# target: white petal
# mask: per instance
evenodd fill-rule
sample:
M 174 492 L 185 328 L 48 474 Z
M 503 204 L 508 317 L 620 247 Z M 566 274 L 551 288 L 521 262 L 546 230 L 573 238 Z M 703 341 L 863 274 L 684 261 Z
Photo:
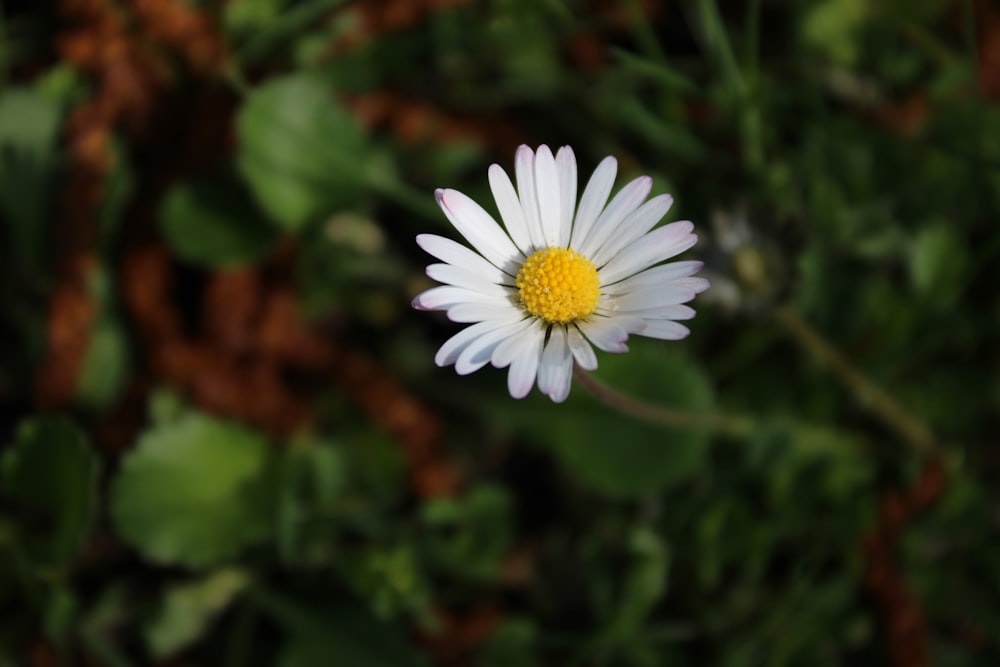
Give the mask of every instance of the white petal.
M 697 236 L 691 233 L 694 225 L 688 221 L 679 221 L 659 228 L 635 240 L 600 270 L 602 283 L 612 283 L 642 271 L 651 266 L 670 258 L 694 245 L 697 241 Z
M 625 294 L 609 298 L 604 302 L 615 312 L 620 312 L 653 308 L 676 304 L 686 303 L 695 297 L 696 293 L 685 286 L 674 283 L 668 283 L 662 286 L 644 288 Z
M 564 401 L 569 393 L 572 375 L 572 356 L 567 344 L 565 327 L 555 326 L 552 330 L 548 341 L 542 354 L 538 372 L 538 386 L 540 390 L 555 402 L 560 403 Z
M 569 146 L 562 146 L 556 156 L 556 166 L 559 176 L 559 183 L 561 207 L 561 212 L 557 245 L 561 247 L 569 246 L 576 203 L 577 183 L 577 164 L 574 152 Z
M 613 284 L 602 284 L 601 290 L 605 294 L 620 294 L 651 286 L 661 285 L 691 276 L 703 267 L 703 261 L 679 261 L 654 267 Z M 699 278 L 694 280 L 706 282 L 702 289 L 696 288 L 702 283 L 686 283 L 693 290 L 698 293 L 707 289 L 707 280 Z
M 597 348 L 607 352 L 622 353 L 629 351 L 626 343 L 629 334 L 624 328 L 609 318 L 600 317 L 578 323 L 581 331 Z
M 615 324 L 622 328 L 629 334 L 641 333 L 647 326 L 646 321 L 639 317 L 628 314 L 616 314 L 608 318 Z
M 432 279 L 444 284 L 461 287 L 484 292 L 491 292 L 496 283 L 488 278 L 461 267 L 450 264 L 436 263 L 426 266 L 426 274 Z M 504 285 L 508 287 L 514 287 L 514 279 L 502 273 L 504 277 Z
M 570 243 L 571 248 L 579 249 L 608 200 L 617 172 L 617 161 L 614 157 L 608 156 L 597 167 L 586 185 L 574 220 Z
M 492 304 L 500 306 L 510 302 L 508 297 L 504 295 L 502 286 L 494 286 L 502 292 L 489 294 L 479 291 L 475 291 L 460 287 L 448 286 L 442 286 L 429 289 L 413 299 L 412 306 L 419 310 L 444 310 L 456 305 L 464 303 L 473 303 Z
M 523 145 L 517 149 L 515 156 L 515 173 L 518 197 L 523 211 L 529 237 L 533 251 L 545 247 L 543 230 L 539 216 L 538 200 L 535 183 L 535 156 L 529 146 Z
M 433 256 L 445 262 L 465 269 L 490 280 L 492 282 L 501 283 L 509 280 L 509 276 L 476 252 L 451 239 L 431 234 L 421 234 L 416 237 L 416 241 L 420 247 Z
M 514 323 L 504 325 L 484 333 L 469 343 L 459 355 L 455 362 L 455 371 L 461 375 L 467 375 L 481 368 L 489 362 L 492 354 L 498 344 L 507 338 L 516 331 L 519 323 Z
M 674 284 L 682 285 L 699 294 L 705 291 L 711 287 L 711 283 L 708 279 L 700 277 L 690 276 L 692 277 L 683 278 L 676 280 Z
M 520 200 L 508 175 L 499 165 L 494 164 L 489 167 L 488 174 L 489 183 L 502 220 L 515 244 L 526 255 L 530 254 L 532 246 Z
M 577 249 L 580 253 L 592 258 L 611 235 L 615 233 L 621 222 L 641 205 L 650 192 L 652 185 L 652 179 L 647 176 L 641 176 L 624 187 L 611 201 L 594 224 L 593 228 Z
M 535 182 L 535 189 L 538 200 L 539 217 L 545 245 L 549 247 L 557 246 L 559 238 L 559 228 L 562 216 L 561 210 L 562 204 L 560 200 L 560 182 L 554 157 L 547 145 L 542 145 L 537 149 L 534 162 Z
M 523 261 L 524 257 L 507 235 L 491 216 L 478 204 L 466 195 L 456 190 L 448 189 L 440 189 L 435 192 L 438 203 L 452 224 L 482 256 L 497 267 L 508 273 L 516 272 L 516 267 Z
M 638 317 L 645 321 L 654 320 L 685 320 L 692 319 L 696 313 L 692 308 L 683 304 L 674 304 L 664 306 L 641 309 L 635 309 L 616 313 L 616 315 L 623 316 Z
M 688 336 L 690 331 L 687 327 L 671 320 L 651 320 L 646 322 L 646 327 L 639 334 L 647 337 L 668 340 L 679 340 Z
M 498 321 L 484 321 L 465 328 L 460 331 L 447 340 L 439 349 L 435 356 L 435 363 L 441 367 L 453 364 L 466 346 L 488 332 L 507 326 L 508 322 Z
M 649 200 L 624 219 L 615 231 L 594 254 L 591 258 L 595 265 L 599 267 L 605 264 L 630 243 L 645 234 L 657 224 L 668 211 L 674 199 L 669 195 L 660 195 Z
M 508 320 L 515 321 L 525 318 L 522 310 L 509 301 L 505 303 L 461 303 L 447 308 L 447 318 L 454 322 L 465 323 L 478 322 L 488 320 Z
M 540 341 L 544 339 L 545 333 L 545 327 L 540 325 L 539 321 L 535 319 L 524 319 L 512 334 L 495 349 L 491 357 L 491 364 L 497 368 L 503 368 L 509 365 L 525 346 L 529 344 L 531 338 L 536 338 Z
M 567 335 L 567 341 L 576 363 L 585 370 L 591 371 L 596 369 L 598 365 L 598 361 L 592 347 L 576 327 L 573 326 L 568 328 Z
M 534 335 L 527 335 L 523 345 L 518 348 L 517 354 L 510 363 L 510 368 L 508 372 L 508 389 L 511 396 L 516 399 L 520 399 L 527 395 L 535 381 L 540 361 L 542 340 L 542 336 Z

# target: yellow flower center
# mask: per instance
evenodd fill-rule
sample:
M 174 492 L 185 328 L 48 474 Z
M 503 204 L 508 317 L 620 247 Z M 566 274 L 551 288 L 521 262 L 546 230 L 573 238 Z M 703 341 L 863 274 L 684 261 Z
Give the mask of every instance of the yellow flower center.
M 550 247 L 535 252 L 524 262 L 515 279 L 524 308 L 531 314 L 551 324 L 565 324 L 590 314 L 596 309 L 600 293 L 600 282 L 598 272 L 592 261 L 570 248 Z

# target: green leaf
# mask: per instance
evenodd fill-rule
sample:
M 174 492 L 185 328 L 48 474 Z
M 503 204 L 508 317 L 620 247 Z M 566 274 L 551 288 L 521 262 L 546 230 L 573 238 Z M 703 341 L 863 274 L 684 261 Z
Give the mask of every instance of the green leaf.
M 272 81 L 250 94 L 237 120 L 240 145 L 237 159 L 239 168 L 258 201 L 272 218 L 285 229 L 296 231 L 321 217 L 356 205 L 360 199 L 366 176 L 366 142 L 362 129 L 353 116 L 337 104 L 334 90 L 317 77 L 308 75 L 294 75 Z
M 484 646 L 477 660 L 477 664 L 483 667 L 507 667 L 514 665 L 521 667 L 534 667 L 541 664 L 536 655 L 538 640 L 538 630 L 532 621 L 526 618 L 507 618 L 497 629 Z
M 621 598 L 614 607 L 614 613 L 603 633 L 599 643 L 605 649 L 618 645 L 627 646 L 635 643 L 635 639 L 642 636 L 642 626 L 656 603 L 662 598 L 666 590 L 670 564 L 670 552 L 662 538 L 648 527 L 635 526 L 629 536 L 629 548 L 632 566 L 622 584 Z
M 245 70 L 265 60 L 268 56 L 275 57 L 277 52 L 283 49 L 290 50 L 304 41 L 303 33 L 307 33 L 310 27 L 322 23 L 328 29 L 335 9 L 346 0 L 310 0 L 306 2 L 290 2 L 286 0 L 240 0 L 227 3 L 223 17 L 227 31 L 246 35 L 235 57 Z
M 9 229 L 12 257 L 24 262 L 31 272 L 41 271 L 46 245 L 46 224 L 53 198 L 51 193 L 58 165 L 57 141 L 62 113 L 56 102 L 39 93 L 23 88 L 14 88 L 0 93 L 0 217 Z
M 862 45 L 862 29 L 870 12 L 870 6 L 863 0 L 827 0 L 813 4 L 802 22 L 802 36 L 806 44 L 822 53 L 834 63 L 845 66 L 854 65 L 859 58 Z
M 169 192 L 160 209 L 161 228 L 167 241 L 179 257 L 190 262 L 208 266 L 214 266 L 254 261 L 266 255 L 278 238 L 278 232 L 265 218 L 242 183 L 229 172 L 224 172 L 212 178 L 178 185 Z
M 289 639 L 277 662 L 278 667 L 309 667 L 326 664 L 356 665 L 368 667 L 419 667 L 428 663 L 408 641 L 407 634 L 398 624 L 379 621 L 358 608 L 344 607 L 333 609 L 318 609 L 295 600 L 260 591 L 254 598 L 285 630 Z
M 111 317 L 104 316 L 99 319 L 91 333 L 90 343 L 78 378 L 77 395 L 81 403 L 93 408 L 104 408 L 110 406 L 119 395 L 127 380 L 127 373 L 129 369 L 127 337 L 120 323 Z
M 251 580 L 245 572 L 235 569 L 223 569 L 196 580 L 174 586 L 165 594 L 162 606 L 146 630 L 146 639 L 153 656 L 160 660 L 182 650 L 196 641 L 206 633 L 213 619 L 229 606 L 246 587 Z
M 415 650 L 406 646 L 398 632 L 393 637 L 388 630 L 392 628 L 380 627 L 359 613 L 346 611 L 338 614 L 329 614 L 322 627 L 316 627 L 294 633 L 291 640 L 279 659 L 278 667 L 310 667 L 327 663 L 334 655 L 339 664 L 350 665 L 364 665 L 368 667 L 408 667 L 426 664 Z
M 710 435 L 704 431 L 653 426 L 611 410 L 576 384 L 564 405 L 554 405 L 542 396 L 504 410 L 503 418 L 514 422 L 539 442 L 552 449 L 580 480 L 596 490 L 614 497 L 637 497 L 663 490 L 692 477 L 705 465 Z M 622 355 L 602 355 L 596 376 L 613 388 L 667 408 L 704 413 L 712 406 L 712 392 L 704 372 L 678 351 L 662 341 L 634 338 L 629 341 L 631 351 Z
M 342 565 L 343 572 L 354 590 L 367 601 L 369 607 L 379 619 L 389 619 L 408 613 L 427 618 L 430 608 L 430 584 L 417 555 L 417 550 L 413 545 L 405 544 L 374 546 L 356 554 Z
M 441 498 L 428 501 L 421 509 L 422 535 L 429 556 L 448 572 L 478 579 L 489 579 L 497 575 L 503 556 L 509 551 L 513 533 L 510 514 L 510 499 L 501 487 L 483 485 L 474 488 L 461 498 Z
M 966 245 L 953 226 L 945 223 L 938 223 L 923 228 L 916 238 L 910 252 L 909 265 L 911 281 L 916 292 L 934 305 L 945 305 L 953 303 L 965 285 L 967 272 L 970 262 L 970 254 Z
M 123 538 L 151 560 L 163 563 L 200 567 L 226 562 L 247 547 L 268 539 L 273 531 L 274 451 L 262 435 L 234 423 L 218 420 L 199 414 L 189 414 L 172 421 L 159 424 L 142 436 L 135 449 L 125 460 L 111 490 L 111 511 L 114 524 Z
M 102 263 L 88 275 L 88 292 L 98 307 L 97 318 L 90 332 L 89 345 L 77 380 L 76 399 L 82 405 L 94 410 L 107 409 L 117 400 L 126 385 L 131 367 L 130 352 L 126 330 L 116 311 L 116 276 L 109 263 Z
M 14 445 L 0 460 L 0 494 L 14 509 L 16 546 L 32 565 L 40 569 L 57 568 L 67 565 L 76 555 L 88 534 L 95 510 L 98 467 L 96 458 L 79 430 L 70 422 L 60 418 L 38 417 L 23 422 L 18 429 Z

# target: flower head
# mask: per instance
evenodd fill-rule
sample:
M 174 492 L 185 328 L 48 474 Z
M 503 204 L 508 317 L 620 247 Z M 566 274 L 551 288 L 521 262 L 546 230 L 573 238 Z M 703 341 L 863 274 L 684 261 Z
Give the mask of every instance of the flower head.
M 606 157 L 592 174 L 577 205 L 577 162 L 570 147 L 562 147 L 555 156 L 545 144 L 535 152 L 525 145 L 517 150 L 515 160 L 516 189 L 505 171 L 494 163 L 489 170 L 489 181 L 503 224 L 499 225 L 482 207 L 457 190 L 440 189 L 434 194 L 445 215 L 472 248 L 430 233 L 417 236 L 418 245 L 442 262 L 427 266 L 427 275 L 443 284 L 415 297 L 414 308 L 445 311 L 452 321 L 471 324 L 445 342 L 434 357 L 439 367 L 454 364 L 458 374 L 470 374 L 489 363 L 498 368 L 509 367 L 508 388 L 513 398 L 524 398 L 534 383 L 555 402 L 562 402 L 569 394 L 574 362 L 586 371 L 598 368 L 594 347 L 610 353 L 626 353 L 629 334 L 672 340 L 684 338 L 690 331 L 677 321 L 693 318 L 694 310 L 684 304 L 709 287 L 708 281 L 693 275 L 703 266 L 699 261 L 663 262 L 690 248 L 697 240 L 691 221 L 679 221 L 653 229 L 672 205 L 672 196 L 660 195 L 647 200 L 653 181 L 646 175 L 633 180 L 608 201 L 618 168 L 614 157 Z

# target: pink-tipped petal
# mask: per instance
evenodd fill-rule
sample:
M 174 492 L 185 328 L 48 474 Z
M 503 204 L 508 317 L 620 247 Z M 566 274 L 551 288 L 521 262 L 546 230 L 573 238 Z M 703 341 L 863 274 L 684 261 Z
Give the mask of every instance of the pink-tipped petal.
M 542 144 L 535 153 L 534 172 L 536 193 L 538 201 L 539 218 L 545 245 L 551 247 L 558 245 L 562 203 L 560 197 L 560 182 L 554 156 L 548 147 Z
M 622 221 L 640 206 L 649 194 L 652 186 L 652 179 L 647 176 L 641 176 L 625 186 L 611 201 L 600 216 L 589 233 L 577 249 L 587 257 L 594 257 L 601 247 L 616 230 Z
M 637 239 L 619 253 L 606 265 L 600 269 L 601 283 L 613 283 L 640 272 L 649 267 L 664 261 L 693 246 L 697 241 L 697 236 L 691 233 L 694 225 L 688 221 L 679 221 L 659 228 Z
M 688 336 L 690 331 L 687 327 L 672 320 L 650 320 L 646 322 L 646 326 L 639 335 L 642 335 L 651 338 L 669 340 L 680 340 Z
M 553 327 L 541 357 L 538 373 L 538 388 L 554 402 L 561 403 L 566 399 L 569 393 L 572 376 L 572 356 L 566 340 L 566 331 L 564 327 Z
M 584 189 L 574 220 L 571 235 L 570 246 L 579 249 L 583 241 L 589 233 L 608 200 L 617 172 L 617 159 L 609 156 L 604 159 L 595 170 Z
M 562 146 L 556 156 L 556 167 L 559 177 L 559 189 L 561 202 L 559 228 L 556 245 L 560 247 L 566 247 L 570 242 L 573 220 L 576 208 L 577 184 L 577 164 L 575 155 L 569 146 Z
M 415 297 L 412 303 L 413 307 L 420 310 L 446 310 L 452 306 L 464 303 L 476 303 L 502 305 L 508 302 L 505 292 L 486 294 L 460 287 L 448 286 L 442 286 L 429 289 Z
M 703 261 L 677 261 L 653 267 L 614 283 L 603 282 L 602 287 L 603 294 L 623 294 L 642 288 L 663 285 L 691 277 L 703 267 Z M 697 292 L 704 291 L 696 288 L 693 282 L 690 287 Z M 696 278 L 700 281 L 705 279 Z
M 469 197 L 459 191 L 450 189 L 440 189 L 435 192 L 438 203 L 452 224 L 480 254 L 495 266 L 509 273 L 524 257 L 504 231 L 486 211 Z
M 591 258 L 595 265 L 599 267 L 605 264 L 624 248 L 632 242 L 648 232 L 662 219 L 672 205 L 673 199 L 671 195 L 661 195 L 651 199 L 643 204 L 623 220 Z
M 540 361 L 542 340 L 539 336 L 531 336 L 526 338 L 523 345 L 518 349 L 518 354 L 512 359 L 508 373 L 508 389 L 511 396 L 516 399 L 524 398 L 529 392 L 535 381 Z
M 572 326 L 567 329 L 567 341 L 576 363 L 582 368 L 589 371 L 595 370 L 598 366 L 598 361 L 592 346 L 584 337 L 576 327 Z
M 526 255 L 531 254 L 532 244 L 522 207 L 516 191 L 507 173 L 498 165 L 494 164 L 489 167 L 488 174 L 489 183 L 502 220 L 515 245 Z
M 517 186 L 517 193 L 522 209 L 533 251 L 545 247 L 544 234 L 540 219 L 537 192 L 535 181 L 535 154 L 527 145 L 522 145 L 517 150 L 515 156 L 515 174 Z
M 625 353 L 628 349 L 626 343 L 629 333 L 621 326 L 608 318 L 594 318 L 589 321 L 581 322 L 579 326 L 580 330 L 595 347 L 606 352 L 617 353 Z
M 505 273 L 474 251 L 450 239 L 432 234 L 421 234 L 416 237 L 417 244 L 431 255 L 444 262 L 471 271 L 488 279 L 492 282 L 501 283 L 509 280 L 511 276 Z

